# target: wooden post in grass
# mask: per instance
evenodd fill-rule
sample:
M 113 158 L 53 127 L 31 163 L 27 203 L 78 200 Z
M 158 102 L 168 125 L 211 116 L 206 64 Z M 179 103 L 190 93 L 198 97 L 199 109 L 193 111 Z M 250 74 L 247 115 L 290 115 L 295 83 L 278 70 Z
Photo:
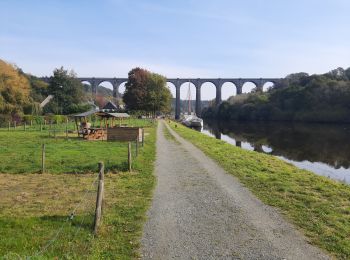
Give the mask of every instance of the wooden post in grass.
M 144 128 L 142 128 L 142 148 L 144 145 Z
M 68 139 L 68 119 L 66 119 L 66 139 Z
M 41 173 L 45 173 L 45 151 L 46 149 L 45 144 L 42 144 L 42 166 Z
M 42 122 L 40 122 L 40 131 L 44 130 L 43 129 L 42 126 Z
M 99 162 L 98 167 L 99 165 L 99 178 L 97 194 L 96 205 L 94 223 L 94 233 L 96 236 L 98 232 L 98 228 L 100 224 L 102 216 L 102 208 L 104 189 L 104 166 L 103 162 Z
M 10 131 L 11 123 L 9 120 L 8 125 L 8 131 Z
M 128 142 L 128 169 L 130 172 L 132 167 L 132 163 L 131 148 L 131 142 Z
M 30 125 L 32 128 L 33 124 L 33 120 L 30 121 Z
M 139 141 L 137 137 L 136 142 L 136 158 L 138 155 Z

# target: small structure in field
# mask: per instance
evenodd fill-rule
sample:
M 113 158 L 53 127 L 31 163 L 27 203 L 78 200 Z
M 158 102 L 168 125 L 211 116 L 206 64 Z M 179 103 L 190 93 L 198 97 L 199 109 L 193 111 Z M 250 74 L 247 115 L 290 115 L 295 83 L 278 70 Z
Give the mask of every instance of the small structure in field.
M 111 113 L 99 111 L 95 114 L 101 118 L 100 122 L 104 121 L 104 125 L 107 133 L 107 141 L 135 141 L 137 140 L 142 141 L 142 128 L 136 127 L 131 127 L 124 121 L 130 117 L 127 113 Z
M 126 113 L 112 113 L 101 111 L 99 111 L 94 114 L 100 118 L 100 127 L 104 127 L 103 126 L 106 128 L 110 127 L 114 127 L 118 125 L 121 126 L 125 126 L 127 125 L 125 121 L 126 119 L 130 118 L 130 115 Z
M 91 110 L 80 114 L 74 115 L 79 137 L 81 136 L 87 140 L 97 140 L 120 141 L 137 141 L 142 142 L 143 134 L 142 128 L 138 127 L 131 127 L 126 125 L 128 125 L 126 120 L 131 117 L 126 113 L 115 113 L 100 111 Z M 88 120 L 93 115 L 99 117 L 99 127 L 92 127 L 90 122 Z
M 115 104 L 111 101 L 109 101 L 102 109 L 103 112 L 107 112 L 112 113 L 118 112 L 122 109 L 120 107 Z
M 89 110 L 91 111 L 84 112 L 73 116 L 75 121 L 78 137 L 82 136 L 83 137 L 89 135 L 91 128 L 91 123 L 89 122 L 89 118 L 96 113 L 96 110 Z
M 142 128 L 138 127 L 116 127 L 112 128 L 107 128 L 107 140 L 110 141 L 135 141 L 142 142 L 143 136 L 142 132 Z

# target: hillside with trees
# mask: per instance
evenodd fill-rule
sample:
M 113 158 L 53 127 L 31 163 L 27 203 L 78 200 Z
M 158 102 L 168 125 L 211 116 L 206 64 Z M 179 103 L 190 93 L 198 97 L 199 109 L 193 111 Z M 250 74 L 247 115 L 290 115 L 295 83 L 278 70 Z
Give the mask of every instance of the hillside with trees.
M 24 115 L 33 115 L 33 116 L 45 114 L 70 114 L 85 111 L 91 107 L 86 104 L 87 98 L 87 94 L 84 90 L 83 86 L 80 82 L 73 71 L 68 71 L 62 68 L 55 69 L 52 76 L 50 77 L 49 84 L 32 75 L 25 73 L 19 68 L 0 59 L 0 123 L 11 120 L 19 121 Z M 49 94 L 55 97 L 42 110 L 40 104 Z
M 338 68 L 328 73 L 320 75 L 309 75 L 305 73 L 298 73 L 289 75 L 280 82 L 273 88 L 263 93 L 255 91 L 251 93 L 231 97 L 226 101 L 220 104 L 219 108 L 211 107 L 203 110 L 203 117 L 227 120 L 260 121 L 294 121 L 317 122 L 337 122 L 350 123 L 350 68 L 346 69 Z
M 44 82 L 33 76 L 25 74 L 22 70 L 13 65 L 1 60 L 0 61 L 0 121 L 3 121 L 18 117 L 24 114 L 30 114 L 38 112 L 40 103 L 47 94 L 47 89 L 48 85 Z

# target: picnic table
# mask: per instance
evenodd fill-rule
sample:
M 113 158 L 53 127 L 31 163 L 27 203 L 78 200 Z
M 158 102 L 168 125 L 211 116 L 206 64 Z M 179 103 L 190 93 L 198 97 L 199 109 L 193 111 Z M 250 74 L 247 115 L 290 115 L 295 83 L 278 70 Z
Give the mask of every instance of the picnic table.
M 83 129 L 83 135 L 84 139 L 91 140 L 105 140 L 106 135 L 105 134 L 105 129 L 101 128 L 85 128 L 87 129 Z

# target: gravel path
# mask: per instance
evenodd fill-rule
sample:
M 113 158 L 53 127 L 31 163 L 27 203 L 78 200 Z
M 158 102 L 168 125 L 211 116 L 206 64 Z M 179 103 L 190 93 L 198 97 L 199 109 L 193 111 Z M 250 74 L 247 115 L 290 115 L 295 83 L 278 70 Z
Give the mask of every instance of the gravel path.
M 141 252 L 143 259 L 285 259 L 330 259 L 318 249 L 307 243 L 304 237 L 280 216 L 275 209 L 265 205 L 256 198 L 232 176 L 225 173 L 223 169 L 205 155 L 201 151 L 169 129 L 180 144 L 165 138 L 163 132 L 164 122 L 160 122 L 157 132 L 157 158 L 155 171 L 158 181 L 152 205 L 148 213 L 148 220 L 145 226 L 142 240 Z

